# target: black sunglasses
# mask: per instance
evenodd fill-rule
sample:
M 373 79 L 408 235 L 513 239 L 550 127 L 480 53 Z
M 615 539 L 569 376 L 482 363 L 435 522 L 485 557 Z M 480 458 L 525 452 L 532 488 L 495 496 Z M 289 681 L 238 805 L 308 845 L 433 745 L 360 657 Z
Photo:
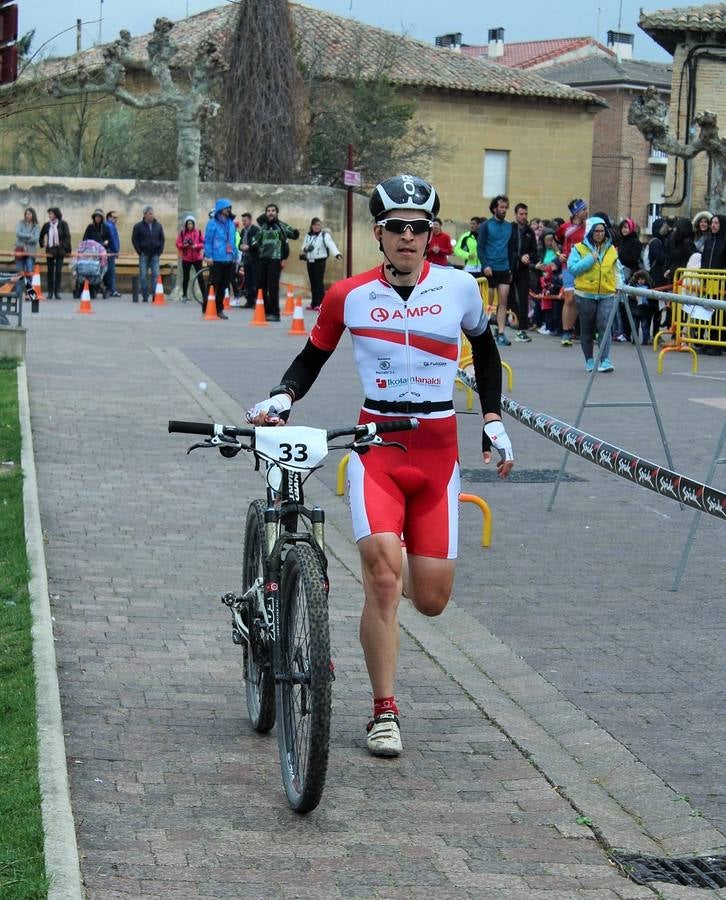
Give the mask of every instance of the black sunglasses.
M 388 231 L 402 236 L 405 232 L 409 227 L 413 235 L 419 235 L 424 234 L 431 230 L 432 224 L 431 220 L 427 219 L 412 219 L 388 218 L 377 221 L 376 224 Z

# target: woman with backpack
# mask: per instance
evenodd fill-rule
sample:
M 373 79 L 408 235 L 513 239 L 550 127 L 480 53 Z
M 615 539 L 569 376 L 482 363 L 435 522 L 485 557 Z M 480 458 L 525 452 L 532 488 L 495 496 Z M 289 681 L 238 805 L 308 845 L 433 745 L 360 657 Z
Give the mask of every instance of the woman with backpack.
M 189 213 L 184 220 L 183 226 L 176 239 L 176 246 L 181 256 L 183 277 L 182 290 L 182 301 L 186 302 L 188 298 L 188 290 L 191 268 L 197 273 L 201 270 L 203 261 L 205 240 L 202 231 L 197 227 L 196 218 Z M 202 284 L 202 295 L 206 297 L 206 290 Z
M 311 221 L 309 230 L 304 239 L 299 259 L 306 261 L 308 274 L 311 290 L 311 302 L 307 309 L 313 311 L 319 310 L 324 294 L 324 275 L 328 256 L 332 255 L 338 260 L 343 259 L 329 231 L 323 228 L 323 224 L 320 218 L 314 217 Z

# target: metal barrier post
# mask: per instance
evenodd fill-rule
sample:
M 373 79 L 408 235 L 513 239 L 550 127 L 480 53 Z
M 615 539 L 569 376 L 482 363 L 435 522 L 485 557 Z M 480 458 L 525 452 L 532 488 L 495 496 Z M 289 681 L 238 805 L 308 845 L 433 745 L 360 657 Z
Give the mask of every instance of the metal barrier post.
M 635 345 L 640 365 L 650 400 L 646 401 L 595 403 L 587 403 L 588 399 L 602 356 L 602 343 L 598 347 L 598 352 L 593 370 L 589 376 L 584 395 L 573 426 L 578 427 L 585 408 L 643 407 L 650 406 L 653 410 L 659 432 L 668 464 L 672 470 L 673 464 L 664 428 L 640 344 L 636 341 Z M 613 304 L 606 327 L 606 334 L 611 330 L 619 302 L 623 304 L 633 334 L 637 334 L 631 310 L 627 302 L 617 295 L 616 300 Z M 569 454 L 565 450 L 546 511 L 552 511 L 559 486 L 563 476 Z
M 492 525 L 492 515 L 491 510 L 487 502 L 480 497 L 476 495 L 465 493 L 459 493 L 459 502 L 470 502 L 475 504 L 481 509 L 483 516 L 483 524 L 481 542 L 481 547 L 487 547 L 491 546 Z
M 338 496 L 342 496 L 345 491 L 345 479 L 348 462 L 349 462 L 350 454 L 348 453 L 343 456 L 340 461 L 337 468 L 336 493 Z
M 139 302 L 139 280 L 137 274 L 132 277 L 132 302 L 137 303 Z
M 700 519 L 702 513 L 697 510 L 694 514 L 688 536 L 678 566 L 671 590 L 675 592 L 679 587 L 682 576 L 684 572 Z M 721 432 L 719 440 L 716 447 L 711 465 L 705 479 L 706 484 L 711 484 L 717 465 L 726 463 L 726 458 L 720 458 L 720 454 L 726 437 L 726 421 Z

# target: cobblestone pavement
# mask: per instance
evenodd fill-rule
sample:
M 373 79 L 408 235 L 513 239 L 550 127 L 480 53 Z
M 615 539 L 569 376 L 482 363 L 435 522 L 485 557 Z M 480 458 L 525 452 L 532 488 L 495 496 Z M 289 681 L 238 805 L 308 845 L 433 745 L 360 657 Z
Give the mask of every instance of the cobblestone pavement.
M 247 724 L 239 649 L 232 645 L 219 594 L 237 585 L 245 507 L 261 486 L 248 461 L 201 453 L 186 457 L 186 438 L 166 435 L 166 418 L 230 420 L 274 383 L 301 340 L 283 334 L 287 326 L 247 329 L 247 312 L 231 310 L 229 322 L 203 323 L 192 306 L 136 307 L 127 301 L 97 301 L 93 317 L 76 316 L 71 301 L 47 304 L 29 321 L 27 369 L 72 796 L 88 897 L 326 897 L 641 898 L 654 893 L 625 879 L 610 865 L 595 832 L 611 844 L 657 853 L 723 849 L 723 758 L 723 659 L 722 556 L 712 551 L 722 523 L 704 522 L 680 593 L 668 590 L 691 514 L 574 461 L 570 468 L 584 480 L 562 486 L 554 513 L 544 513 L 548 485 L 475 485 L 494 510 L 494 546 L 484 552 L 474 511 L 466 509 L 455 605 L 436 623 L 405 612 L 400 675 L 405 755 L 395 762 L 370 759 L 362 743 L 370 698 L 357 633 L 360 592 L 344 501 L 334 496 L 335 458 L 315 478 L 330 521 L 332 632 L 336 673 L 331 764 L 322 807 L 303 819 L 289 811 L 281 789 L 275 737 L 257 737 Z M 688 398 L 719 399 L 726 383 L 668 375 L 658 385 L 676 466 L 696 476 L 706 471 L 723 415 Z M 572 419 L 581 382 L 577 354 L 542 342 L 511 350 L 517 399 Z M 359 395 L 347 347 L 335 355 L 297 417 L 325 426 L 347 421 Z M 643 412 L 591 411 L 582 426 L 662 459 L 654 426 Z M 558 451 L 513 422 L 510 431 L 526 468 L 556 468 Z M 462 416 L 462 464 L 476 469 L 477 418 Z M 603 391 L 638 383 L 626 349 L 616 348 L 616 372 Z M 702 892 L 660 885 L 664 897 L 704 896 Z M 666 365 L 686 371 L 683 357 Z

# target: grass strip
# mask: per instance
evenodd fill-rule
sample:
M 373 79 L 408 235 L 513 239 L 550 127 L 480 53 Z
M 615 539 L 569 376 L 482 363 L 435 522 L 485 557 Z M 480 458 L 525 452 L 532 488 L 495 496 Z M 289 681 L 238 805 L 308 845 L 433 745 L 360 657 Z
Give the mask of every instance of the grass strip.
M 31 608 L 28 588 L 29 570 L 25 545 L 22 472 L 20 463 L 21 441 L 18 415 L 17 366 L 15 361 L 0 360 L 0 896 L 5 900 L 34 900 L 46 897 L 48 884 L 44 868 L 43 837 L 38 774 L 35 689 L 31 637 Z

